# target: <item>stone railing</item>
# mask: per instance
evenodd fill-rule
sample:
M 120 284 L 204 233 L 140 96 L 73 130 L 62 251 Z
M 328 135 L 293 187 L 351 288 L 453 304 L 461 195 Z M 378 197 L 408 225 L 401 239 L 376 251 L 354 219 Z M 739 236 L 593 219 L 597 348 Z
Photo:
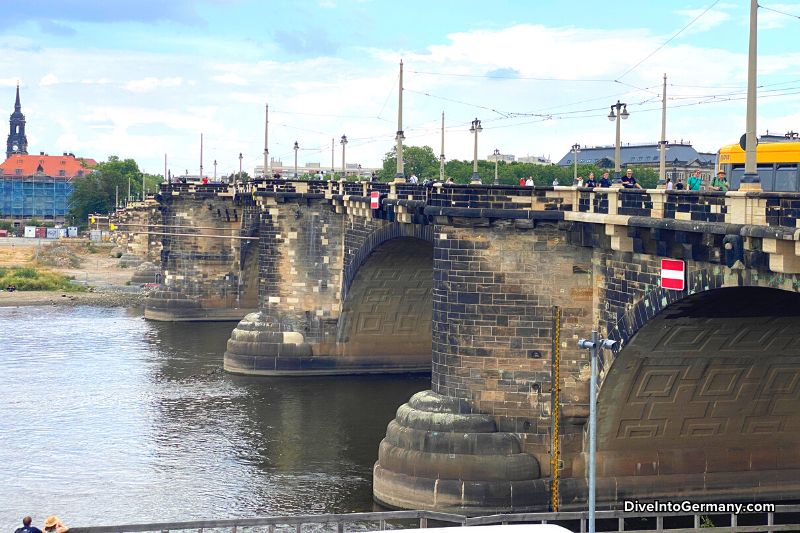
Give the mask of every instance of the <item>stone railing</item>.
M 730 191 L 726 193 L 714 191 L 683 191 L 656 189 L 583 188 L 571 187 L 531 187 L 511 185 L 466 185 L 440 184 L 424 186 L 398 183 L 335 181 L 274 180 L 259 180 L 236 186 L 237 193 L 268 196 L 281 195 L 322 195 L 342 206 L 362 209 L 374 190 L 381 193 L 383 203 L 387 204 L 386 200 L 405 200 L 424 203 L 425 215 L 439 207 L 442 214 L 451 214 L 453 209 L 488 210 L 487 217 L 499 217 L 502 211 L 555 211 L 564 213 L 609 215 L 726 224 L 797 228 L 800 215 L 800 193 Z M 161 184 L 161 192 L 174 194 L 197 192 L 232 194 L 234 186 L 225 184 Z M 563 217 L 568 220 L 577 219 L 574 215 Z M 530 218 L 551 218 L 543 215 Z

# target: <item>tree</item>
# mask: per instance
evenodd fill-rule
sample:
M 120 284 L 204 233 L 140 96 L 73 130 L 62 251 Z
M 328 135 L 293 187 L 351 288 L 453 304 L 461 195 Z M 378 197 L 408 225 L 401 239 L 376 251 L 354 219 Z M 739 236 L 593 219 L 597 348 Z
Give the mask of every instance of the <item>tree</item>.
M 83 178 L 74 180 L 73 185 L 74 189 L 69 198 L 71 223 L 84 222 L 89 213 L 107 213 L 115 209 L 114 203 L 119 191 L 119 197 L 122 201 L 127 197 L 129 182 L 132 199 L 142 198 L 144 177 L 144 187 L 148 193 L 157 192 L 159 184 L 164 181 L 161 175 L 143 174 L 140 170 L 135 160 L 131 159 L 120 160 L 118 156 L 110 156 L 106 162 L 102 162 L 88 168 L 93 171 Z
M 69 198 L 70 207 L 69 214 L 72 219 L 72 223 L 81 222 L 85 222 L 89 214 L 96 213 L 107 213 L 111 211 L 113 204 L 102 184 L 99 174 L 92 173 L 83 178 L 73 182 L 74 189 Z
M 410 146 L 403 146 L 403 152 L 404 174 L 407 177 L 413 174 L 420 178 L 433 178 L 439 175 L 439 162 L 431 147 L 426 145 L 422 147 Z M 394 179 L 397 169 L 397 151 L 396 146 L 386 153 L 383 159 L 383 169 L 379 172 L 378 177 L 380 181 L 390 181 Z

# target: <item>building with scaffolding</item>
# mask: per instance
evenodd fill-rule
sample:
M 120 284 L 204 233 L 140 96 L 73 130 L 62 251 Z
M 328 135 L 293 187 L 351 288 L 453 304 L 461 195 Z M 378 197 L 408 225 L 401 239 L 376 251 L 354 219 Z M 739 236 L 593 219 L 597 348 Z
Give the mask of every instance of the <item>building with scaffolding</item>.
M 25 118 L 21 111 L 19 85 L 17 87 L 15 107 L 10 119 L 10 131 L 7 142 L 7 159 L 0 166 L 0 218 L 12 221 L 15 226 L 24 225 L 25 220 L 36 219 L 58 223 L 64 222 L 69 210 L 69 196 L 74 189 L 73 180 L 82 178 L 91 171 L 86 168 L 97 164 L 95 160 L 76 158 L 74 154 L 65 152 L 60 156 L 50 156 L 41 151 L 39 155 L 28 155 L 27 139 L 25 133 Z

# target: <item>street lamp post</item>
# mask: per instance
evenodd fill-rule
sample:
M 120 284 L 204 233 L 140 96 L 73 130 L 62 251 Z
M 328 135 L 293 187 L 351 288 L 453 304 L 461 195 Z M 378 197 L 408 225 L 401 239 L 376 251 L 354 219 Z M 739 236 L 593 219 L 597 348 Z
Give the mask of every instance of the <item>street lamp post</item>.
M 756 123 L 757 43 L 757 11 L 758 5 L 757 0 L 751 0 L 750 11 L 748 70 L 745 145 L 745 164 L 744 173 L 740 182 L 740 190 L 761 190 L 761 181 L 757 171 L 757 148 Z
M 499 149 L 495 149 L 493 153 L 495 157 L 495 174 L 494 185 L 499 185 L 498 172 L 498 161 L 500 153 Z
M 616 133 L 615 156 L 615 171 L 613 181 L 613 186 L 621 187 L 620 164 L 620 119 L 626 120 L 630 114 L 627 111 L 626 104 L 619 101 L 617 103 L 611 106 L 611 111 L 608 117 L 610 121 L 616 120 Z
M 345 148 L 348 141 L 347 140 L 346 135 L 342 135 L 340 142 L 342 146 L 342 178 L 340 179 L 346 179 L 346 175 L 345 154 Z
M 613 350 L 616 346 L 616 342 L 599 338 L 597 331 L 592 331 L 590 340 L 583 339 L 578 341 L 578 347 L 581 349 L 589 349 L 591 354 L 591 371 L 589 395 L 590 408 L 589 421 L 589 517 L 589 533 L 595 533 L 596 483 L 596 464 L 595 460 L 596 448 L 596 428 L 597 424 L 596 409 L 597 367 L 597 360 L 598 350 L 608 349 Z
M 666 151 L 667 147 L 666 136 L 666 83 L 667 77 L 664 73 L 663 83 L 662 106 L 662 120 L 661 139 L 659 143 L 660 152 L 659 175 L 657 186 L 658 189 L 666 189 Z
M 481 121 L 476 118 L 471 124 L 470 132 L 474 134 L 474 157 L 473 174 L 471 182 L 480 182 L 480 179 L 478 175 L 478 164 L 477 160 L 478 154 L 478 133 L 482 131 Z
M 577 186 L 577 177 L 578 179 L 577 166 L 578 162 L 577 155 L 580 151 L 580 145 L 577 143 L 572 146 L 572 150 L 574 155 L 574 173 L 573 186 Z
M 241 152 L 239 155 L 240 168 L 239 171 L 239 183 L 243 182 L 242 181 L 242 161 L 243 157 Z
M 403 85 L 403 63 L 401 59 L 400 65 L 399 80 L 398 93 L 399 91 L 398 111 L 398 128 L 396 136 L 397 145 L 396 172 L 394 182 L 405 182 L 404 171 L 403 146 L 404 135 L 402 123 Z
M 295 151 L 294 168 L 294 179 L 296 180 L 298 179 L 297 164 L 297 158 L 299 147 L 298 143 L 296 140 L 293 147 L 294 153 Z
M 214 160 L 214 180 L 216 183 L 217 179 L 217 162 L 218 161 Z

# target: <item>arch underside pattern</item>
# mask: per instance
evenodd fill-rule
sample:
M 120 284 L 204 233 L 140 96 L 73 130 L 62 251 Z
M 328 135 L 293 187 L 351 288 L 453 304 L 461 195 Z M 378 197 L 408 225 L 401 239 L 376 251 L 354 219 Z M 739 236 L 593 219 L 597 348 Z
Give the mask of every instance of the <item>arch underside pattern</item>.
M 343 272 L 342 301 L 344 301 L 356 275 L 362 265 L 377 247 L 389 240 L 404 237 L 420 239 L 433 244 L 434 240 L 433 233 L 433 227 L 429 225 L 404 224 L 393 222 L 379 227 L 366 236 L 359 248 L 345 257 Z M 433 266 L 431 253 L 431 272 Z
M 419 238 L 399 237 L 387 241 L 377 246 L 361 266 L 354 277 L 340 316 L 335 350 L 341 355 L 364 356 L 394 356 L 420 359 L 422 365 L 429 371 L 430 367 L 432 328 L 433 244 Z
M 739 500 L 751 498 L 785 499 L 800 494 L 800 355 L 800 295 L 787 291 L 754 287 L 733 287 L 695 294 L 669 306 L 641 327 L 618 354 L 607 374 L 598 395 L 597 476 L 613 483 L 615 494 L 629 493 L 641 497 L 662 493 L 721 497 L 729 494 Z M 584 477 L 587 457 L 584 452 L 573 462 L 573 476 Z

